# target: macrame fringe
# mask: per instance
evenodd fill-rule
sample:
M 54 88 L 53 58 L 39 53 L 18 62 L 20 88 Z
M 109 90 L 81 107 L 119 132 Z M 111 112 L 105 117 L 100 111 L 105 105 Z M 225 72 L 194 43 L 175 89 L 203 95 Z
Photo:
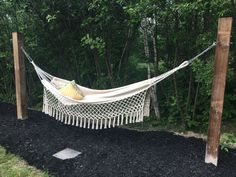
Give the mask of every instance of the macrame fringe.
M 64 123 L 64 124 L 76 126 L 83 128 L 94 129 L 98 130 L 99 129 L 104 129 L 118 126 L 131 123 L 135 123 L 142 122 L 143 120 L 143 111 L 134 112 L 121 114 L 115 117 L 109 118 L 100 118 L 102 119 L 94 118 L 87 118 L 79 117 L 75 115 L 71 115 L 63 112 L 50 106 L 46 103 L 44 103 L 43 106 L 42 112 L 49 115 L 49 116 L 53 117 L 57 120 Z
M 145 117 L 149 117 L 150 113 L 150 104 L 151 100 L 150 93 L 150 89 L 149 89 L 146 94 L 145 101 L 144 99 L 143 112 L 143 116 Z

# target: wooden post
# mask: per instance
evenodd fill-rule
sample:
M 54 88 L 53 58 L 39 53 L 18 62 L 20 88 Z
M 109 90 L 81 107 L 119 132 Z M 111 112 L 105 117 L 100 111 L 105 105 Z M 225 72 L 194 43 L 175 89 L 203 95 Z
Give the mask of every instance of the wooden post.
M 228 55 L 229 51 L 230 39 L 232 23 L 232 19 L 233 18 L 230 17 L 226 18 L 220 18 L 218 22 L 217 44 L 215 54 L 214 75 L 212 87 L 211 103 L 210 108 L 209 125 L 208 130 L 208 134 L 206 147 L 205 162 L 207 163 L 211 163 L 217 166 L 218 158 L 218 148 L 220 140 L 220 134 L 221 122 L 223 107 L 224 95 L 226 79 L 226 75 L 228 62 Z
M 15 78 L 16 96 L 17 116 L 18 119 L 22 119 L 23 120 L 28 118 L 27 108 L 26 89 L 25 69 L 25 65 L 22 51 L 21 50 L 22 45 L 23 47 L 23 42 L 20 35 L 16 32 L 14 32 L 12 33 L 13 45 L 14 64 L 15 74 Z

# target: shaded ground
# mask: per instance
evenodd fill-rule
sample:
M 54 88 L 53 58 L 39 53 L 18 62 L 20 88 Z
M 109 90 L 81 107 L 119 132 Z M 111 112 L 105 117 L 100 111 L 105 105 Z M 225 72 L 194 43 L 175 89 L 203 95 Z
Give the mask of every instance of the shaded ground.
M 219 176 L 232 177 L 236 177 L 236 152 L 232 151 L 229 153 L 220 152 L 220 158 L 218 168 L 204 163 L 205 143 L 201 140 L 193 138 L 186 138 L 165 132 L 140 132 L 117 128 L 97 131 L 82 129 L 62 124 L 47 116 L 42 113 L 34 111 L 29 112 L 29 119 L 25 121 L 16 120 L 15 111 L 15 107 L 9 104 L 4 103 L 0 103 L 0 144 L 9 151 L 22 157 L 30 164 L 40 169 L 47 170 L 50 174 L 61 177 L 119 177 L 123 176 L 130 177 L 152 177 L 156 176 L 165 177 L 200 177 L 204 176 L 213 177 Z M 54 158 L 52 154 L 67 147 L 72 148 L 82 152 L 82 154 L 74 159 L 62 161 Z

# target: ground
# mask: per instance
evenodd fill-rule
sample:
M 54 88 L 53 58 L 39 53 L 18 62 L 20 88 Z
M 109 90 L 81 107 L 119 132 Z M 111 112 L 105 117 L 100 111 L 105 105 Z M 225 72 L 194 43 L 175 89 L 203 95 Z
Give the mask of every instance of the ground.
M 231 150 L 227 153 L 220 150 L 219 163 L 218 167 L 204 163 L 205 143 L 203 140 L 194 138 L 187 138 L 166 132 L 141 132 L 119 128 L 109 129 L 96 131 L 83 129 L 76 127 L 65 125 L 40 112 L 34 111 L 29 111 L 29 119 L 24 121 L 17 120 L 15 114 L 15 106 L 4 103 L 0 103 L 0 144 L 8 151 L 21 157 L 31 165 L 39 169 L 50 172 L 49 174 L 61 177 L 129 177 L 200 177 L 204 176 L 213 177 L 220 177 L 224 176 L 231 177 L 236 177 L 236 151 Z M 67 147 L 83 152 L 82 154 L 74 159 L 62 161 L 53 157 L 51 155 Z

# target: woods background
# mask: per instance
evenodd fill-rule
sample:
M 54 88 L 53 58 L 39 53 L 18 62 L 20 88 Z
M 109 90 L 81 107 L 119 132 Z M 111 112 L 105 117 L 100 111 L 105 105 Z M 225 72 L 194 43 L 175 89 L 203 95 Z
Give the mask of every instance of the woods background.
M 230 52 L 224 108 L 223 120 L 230 121 L 236 120 L 236 32 L 236 0 L 230 0 L 158 0 L 71 0 L 41 0 L 37 1 L 27 0 L 0 0 L 0 101 L 15 102 L 14 72 L 11 33 L 17 31 L 23 34 L 25 48 L 37 64 L 53 75 L 72 80 L 87 87 L 105 89 L 119 86 L 147 79 L 147 66 L 151 66 L 151 75 L 154 76 L 162 73 L 178 65 L 183 61 L 191 58 L 216 41 L 217 23 L 219 17 L 233 16 L 232 42 Z M 211 87 L 213 72 L 214 50 L 212 50 L 188 67 L 159 83 L 156 87 L 157 99 L 159 107 L 161 121 L 174 124 L 179 123 L 186 129 L 203 128 L 207 127 L 209 114 Z M 40 108 L 41 104 L 43 89 L 32 66 L 26 61 L 28 100 L 30 107 Z

